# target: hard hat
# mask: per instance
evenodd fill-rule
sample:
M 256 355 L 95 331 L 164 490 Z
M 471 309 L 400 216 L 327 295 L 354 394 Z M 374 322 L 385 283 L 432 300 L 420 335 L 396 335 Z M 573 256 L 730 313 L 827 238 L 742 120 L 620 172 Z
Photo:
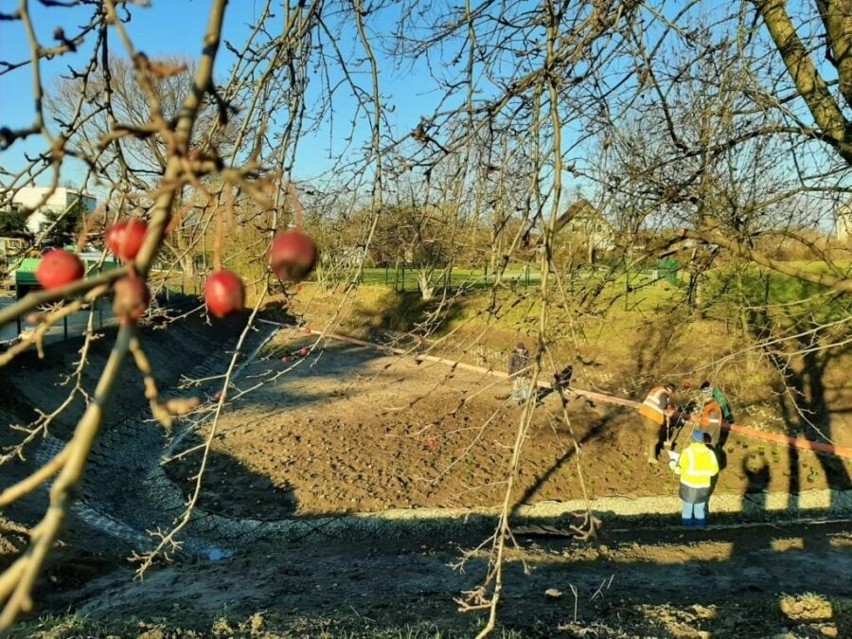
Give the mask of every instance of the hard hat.
M 526 348 L 523 342 L 518 342 L 515 348 L 518 350 L 525 350 Z
M 704 431 L 699 428 L 694 429 L 692 434 L 692 438 L 691 438 L 693 442 L 704 442 Z

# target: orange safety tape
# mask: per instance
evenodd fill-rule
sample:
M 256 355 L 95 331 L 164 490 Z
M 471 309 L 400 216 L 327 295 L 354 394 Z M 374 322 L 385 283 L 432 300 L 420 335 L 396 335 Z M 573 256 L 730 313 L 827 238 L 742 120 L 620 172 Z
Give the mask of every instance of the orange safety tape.
M 803 438 L 798 438 L 770 432 L 758 431 L 742 426 L 734 424 L 722 424 L 724 428 L 736 433 L 770 442 L 782 444 L 801 449 L 824 453 L 843 458 L 852 460 L 852 448 L 839 446 L 829 443 L 813 441 Z
M 769 442 L 831 455 L 852 460 L 852 448 L 837 446 L 832 444 L 763 431 L 759 431 L 735 424 L 723 424 L 723 428 L 741 435 Z M 449 366 L 500 377 L 507 378 L 507 374 L 499 371 L 433 356 L 419 354 L 412 357 L 418 361 L 430 361 L 444 364 Z M 574 394 L 607 403 L 620 405 L 631 408 L 639 407 L 640 402 L 605 394 L 571 387 L 569 390 Z M 401 355 L 409 352 L 403 349 L 385 346 L 351 337 L 314 330 L 310 330 L 310 334 L 319 335 L 336 340 L 374 348 Z M 258 320 L 265 323 L 275 324 L 289 328 L 298 328 L 297 326 L 278 323 L 267 320 Z M 551 384 L 544 380 L 539 380 L 537 386 L 546 388 Z

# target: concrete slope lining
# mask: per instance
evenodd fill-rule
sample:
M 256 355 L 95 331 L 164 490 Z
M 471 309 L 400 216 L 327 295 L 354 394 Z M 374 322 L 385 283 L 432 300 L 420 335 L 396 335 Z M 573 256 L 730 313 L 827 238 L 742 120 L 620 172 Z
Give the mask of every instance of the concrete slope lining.
M 162 451 L 168 443 L 164 430 L 146 412 L 103 426 L 90 454 L 81 494 L 72 507 L 72 514 L 98 530 L 141 551 L 149 549 L 154 544 L 145 530 L 170 528 L 185 509 L 185 500 L 179 489 L 168 479 L 160 464 Z M 186 373 L 187 377 L 199 379 L 215 377 L 226 371 L 233 357 L 231 349 L 236 346 L 235 338 Z M 41 466 L 61 452 L 67 442 L 48 434 L 34 450 L 33 458 Z M 188 395 L 186 391 L 175 387 L 161 390 L 161 399 L 166 400 Z M 249 347 L 259 340 L 263 345 L 276 331 L 268 328 L 250 340 Z M 192 391 L 202 396 L 219 387 L 220 382 L 208 382 Z M 200 421 L 186 420 L 179 433 L 184 434 L 198 427 L 206 418 L 205 414 Z M 189 546 L 205 546 L 203 542 Z M 249 361 L 244 355 L 241 363 Z M 255 358 L 259 347 L 251 355 Z

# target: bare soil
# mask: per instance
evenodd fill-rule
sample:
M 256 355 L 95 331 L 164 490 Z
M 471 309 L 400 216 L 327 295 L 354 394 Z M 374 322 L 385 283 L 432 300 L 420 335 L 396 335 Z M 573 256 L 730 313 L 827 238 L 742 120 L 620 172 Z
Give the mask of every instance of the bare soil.
M 459 613 L 458 597 L 484 583 L 495 509 L 503 500 L 512 449 L 524 410 L 509 400 L 506 380 L 477 370 L 390 355 L 377 349 L 282 329 L 267 343 L 251 342 L 257 354 L 240 369 L 213 434 L 213 419 L 200 419 L 163 441 L 162 468 L 185 496 L 192 491 L 201 458 L 197 445 L 213 436 L 196 517 L 233 520 L 250 532 L 274 525 L 304 532 L 250 537 L 216 555 L 179 554 L 174 563 L 148 570 L 143 581 L 133 581 L 128 544 L 75 518 L 38 587 L 38 612 L 75 612 L 119 637 L 216 636 L 274 637 L 473 636 L 484 621 L 484 612 Z M 724 463 L 711 503 L 711 527 L 705 531 L 681 530 L 676 498 L 677 482 L 665 464 L 646 463 L 639 416 L 624 408 L 567 394 L 565 406 L 555 392 L 534 409 L 512 495 L 513 501 L 555 516 L 538 518 L 516 515 L 516 539 L 507 557 L 498 630 L 506 636 L 553 637 L 852 637 L 852 534 L 842 492 L 848 489 L 852 463 L 732 435 L 720 447 Z M 147 343 L 162 372 L 162 387 L 177 385 L 187 362 L 173 356 L 184 341 L 201 356 L 223 347 L 238 331 L 191 322 L 180 331 L 150 333 Z M 598 537 L 585 541 L 561 535 L 575 519 L 564 505 L 587 497 L 602 524 Z M 7 521 L 1 549 L 9 560 L 25 543 L 23 528 Z M 89 470 L 95 498 L 111 482 L 126 482 L 106 466 Z M 144 411 L 129 377 L 118 410 L 125 417 Z M 55 402 L 58 389 L 30 387 L 13 413 L 42 396 Z M 41 634 L 34 617 L 21 623 L 17 637 L 92 636 L 85 634 Z M 518 337 L 489 334 L 489 353 L 505 354 Z M 15 519 L 31 525 L 42 504 L 36 499 L 14 512 Z M 574 387 L 601 385 L 592 368 L 578 367 Z M 810 493 L 830 495 L 823 507 L 795 509 Z M 214 382 L 198 385 L 208 411 L 216 403 Z M 40 380 L 52 367 L 26 360 L 22 365 Z M 4 469 L 4 484 L 26 471 L 26 464 Z M 772 511 L 772 496 L 784 495 L 791 506 Z M 502 363 L 467 357 L 467 363 L 502 369 Z M 619 370 L 612 366 L 613 392 L 618 395 Z M 8 388 L 24 383 L 13 371 Z M 456 359 L 458 351 L 431 354 Z M 682 446 L 689 434 L 685 429 L 675 447 Z

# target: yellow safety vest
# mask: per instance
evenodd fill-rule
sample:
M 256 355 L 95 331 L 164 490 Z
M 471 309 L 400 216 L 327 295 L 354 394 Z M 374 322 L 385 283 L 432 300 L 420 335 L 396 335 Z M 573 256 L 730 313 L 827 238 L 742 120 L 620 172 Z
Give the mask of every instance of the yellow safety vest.
M 684 450 L 679 459 L 680 481 L 689 486 L 696 488 L 710 487 L 712 478 L 719 472 L 718 461 L 714 452 L 701 442 L 693 442 Z

